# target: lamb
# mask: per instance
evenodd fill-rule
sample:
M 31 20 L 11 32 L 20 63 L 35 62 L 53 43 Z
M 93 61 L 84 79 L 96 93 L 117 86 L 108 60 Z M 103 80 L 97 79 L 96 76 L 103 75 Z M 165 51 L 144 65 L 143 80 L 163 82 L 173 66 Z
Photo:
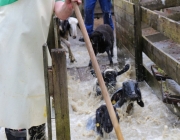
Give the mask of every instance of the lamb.
M 131 65 L 130 64 L 126 64 L 120 71 L 117 71 L 113 69 L 107 69 L 102 72 L 102 76 L 106 86 L 109 92 L 110 92 L 112 89 L 113 93 L 115 88 L 117 81 L 116 79 L 118 75 L 119 76 L 123 74 L 131 69 Z M 96 95 L 98 95 L 96 96 L 101 95 L 101 90 L 99 84 L 97 79 L 95 89 L 96 91 Z M 96 71 L 92 70 L 90 71 L 93 76 L 96 77 L 95 72 Z
M 111 101 L 113 105 L 117 108 L 118 108 L 122 107 L 126 102 L 127 104 L 126 112 L 129 114 L 132 110 L 134 101 L 137 101 L 137 103 L 140 107 L 144 107 L 144 102 L 142 101 L 142 97 L 141 92 L 139 88 L 138 82 L 134 80 L 130 80 L 132 79 L 125 81 L 124 81 L 121 88 L 120 88 L 114 93 L 113 94 L 111 98 Z
M 99 54 L 97 53 L 102 53 L 106 52 L 108 54 L 109 62 L 110 60 L 110 65 L 113 65 L 112 56 L 113 58 L 113 50 L 114 40 L 113 29 L 107 24 L 102 24 L 104 25 L 99 25 L 90 36 L 90 38 L 93 48 L 95 55 Z M 90 68 L 92 65 L 90 60 L 89 64 Z
M 68 48 L 69 56 L 71 62 L 74 62 L 75 60 L 74 56 L 70 48 L 71 45 L 69 41 L 68 40 L 68 35 L 72 36 L 73 39 L 75 39 L 77 35 L 77 29 L 78 21 L 77 19 L 73 17 L 70 17 L 66 20 L 59 20 L 59 28 L 60 34 L 61 38 L 60 36 L 60 41 L 64 43 L 67 47 Z
M 101 135 L 103 138 L 103 130 L 104 128 L 104 133 L 110 133 L 113 129 L 113 125 L 110 118 L 106 105 L 101 105 L 96 111 L 96 127 L 97 133 Z M 119 123 L 119 119 L 120 119 L 118 115 L 117 111 L 115 107 L 113 107 L 118 121 Z

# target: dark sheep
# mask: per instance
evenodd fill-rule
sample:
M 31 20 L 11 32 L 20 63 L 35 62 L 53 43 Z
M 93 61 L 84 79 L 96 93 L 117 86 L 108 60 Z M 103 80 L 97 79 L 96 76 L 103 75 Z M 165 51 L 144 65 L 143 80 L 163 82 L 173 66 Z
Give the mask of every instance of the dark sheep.
M 106 52 L 108 54 L 109 62 L 110 60 L 110 65 L 113 65 L 112 56 L 113 58 L 113 50 L 114 40 L 113 29 L 107 24 L 102 24 L 104 25 L 99 25 L 93 32 L 90 36 L 90 38 L 92 45 L 95 55 L 99 54 L 97 53 L 102 53 Z M 92 66 L 91 61 L 89 62 L 89 66 Z
M 138 85 L 138 82 L 134 80 L 128 80 L 124 82 L 123 83 L 121 88 L 120 88 L 112 95 L 111 100 L 112 104 L 116 107 L 118 108 L 122 106 L 126 103 L 128 104 L 126 112 L 128 113 L 132 110 L 133 106 L 133 102 L 136 101 L 139 106 L 144 107 L 144 102 L 142 100 L 141 92 Z
M 103 130 L 101 129 L 104 129 L 104 132 L 109 133 L 113 130 L 113 125 L 110 118 L 106 105 L 101 105 L 96 111 L 96 127 L 97 133 L 101 135 L 103 138 Z M 117 112 L 115 107 L 113 107 L 118 121 L 119 123 L 119 119 L 120 119 Z
M 125 73 L 125 72 L 129 71 L 131 67 L 130 64 L 126 64 L 120 71 L 117 71 L 113 69 L 107 69 L 102 72 L 102 76 L 106 86 L 108 90 L 110 89 L 114 89 L 116 85 L 117 81 L 116 79 L 117 77 L 118 76 Z M 101 91 L 98 81 L 96 83 L 96 95 L 101 95 Z M 93 70 L 90 71 L 93 76 L 96 77 L 95 71 Z

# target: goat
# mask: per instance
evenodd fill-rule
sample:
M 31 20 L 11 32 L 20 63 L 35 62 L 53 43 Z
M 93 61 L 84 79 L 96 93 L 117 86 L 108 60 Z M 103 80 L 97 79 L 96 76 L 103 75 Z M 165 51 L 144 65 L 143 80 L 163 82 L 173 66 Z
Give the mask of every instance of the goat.
M 75 60 L 74 56 L 70 48 L 71 45 L 69 41 L 68 40 L 68 35 L 72 36 L 73 39 L 75 39 L 77 35 L 77 29 L 78 21 L 77 19 L 73 17 L 70 17 L 66 20 L 60 20 L 59 18 L 59 32 L 61 33 L 59 33 L 61 37 L 60 36 L 60 41 L 64 43 L 67 47 L 68 48 L 69 56 L 71 62 L 74 62 Z
M 113 65 L 112 56 L 113 58 L 113 50 L 114 40 L 113 29 L 107 24 L 102 24 L 104 25 L 99 25 L 93 32 L 90 36 L 90 38 L 93 48 L 95 55 L 99 54 L 97 53 L 102 53 L 106 52 L 108 54 L 109 62 L 110 60 L 110 65 Z M 91 62 L 90 60 L 89 64 L 90 68 L 92 66 Z

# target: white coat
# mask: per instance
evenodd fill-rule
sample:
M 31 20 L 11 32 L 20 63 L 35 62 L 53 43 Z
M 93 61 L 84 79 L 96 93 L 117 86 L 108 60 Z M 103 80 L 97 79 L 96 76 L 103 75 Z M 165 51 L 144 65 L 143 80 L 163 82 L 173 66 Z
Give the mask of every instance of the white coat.
M 47 38 L 51 15 L 52 15 L 54 4 L 54 0 L 18 0 L 18 1 L 6 6 L 0 7 L 0 127 L 3 127 L 15 129 L 28 128 L 42 124 L 46 122 L 46 107 L 45 96 L 44 77 L 43 62 L 42 49 L 42 45 L 46 42 Z

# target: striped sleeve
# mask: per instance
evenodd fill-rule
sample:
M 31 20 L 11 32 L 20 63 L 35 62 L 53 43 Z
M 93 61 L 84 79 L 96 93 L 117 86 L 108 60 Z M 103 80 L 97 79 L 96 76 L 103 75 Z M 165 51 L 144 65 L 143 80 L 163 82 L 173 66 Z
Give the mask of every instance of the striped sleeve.
M 18 0 L 0 0 L 0 6 L 4 6 L 15 2 Z

